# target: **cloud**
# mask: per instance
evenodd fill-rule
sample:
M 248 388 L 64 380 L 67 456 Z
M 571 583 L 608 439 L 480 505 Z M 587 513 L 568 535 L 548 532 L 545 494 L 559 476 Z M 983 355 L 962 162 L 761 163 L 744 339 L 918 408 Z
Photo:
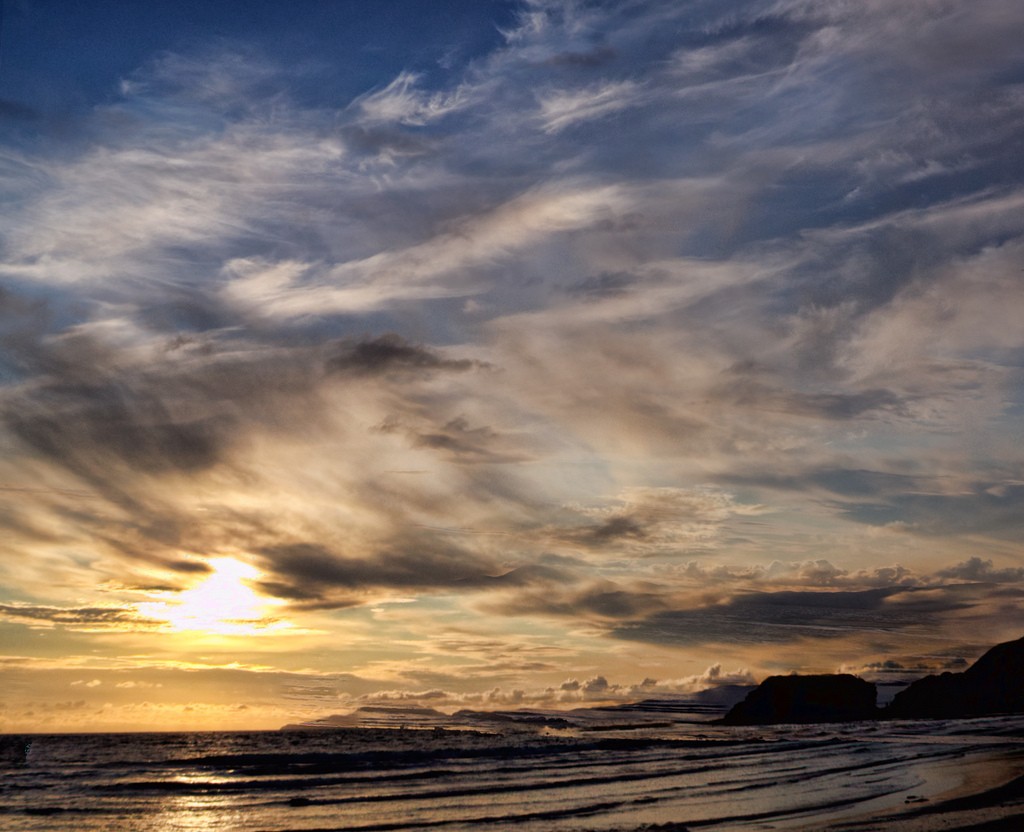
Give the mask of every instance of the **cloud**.
M 247 49 L 237 42 L 227 49 L 206 48 L 194 55 L 168 51 L 156 56 L 147 65 L 121 81 L 121 91 L 128 98 L 157 95 L 191 101 L 197 100 L 215 107 L 234 109 L 244 100 L 262 101 L 282 92 L 282 75 L 285 69 L 251 47 Z
M 884 684 L 904 684 L 922 676 L 947 672 L 962 672 L 970 663 L 962 657 L 934 656 L 911 657 L 902 661 L 891 659 L 871 662 L 861 665 L 842 665 L 836 672 L 853 674 L 874 682 Z
M 11 604 L 0 604 L 0 616 L 16 623 L 26 624 L 30 627 L 47 629 L 57 626 L 80 632 L 127 632 L 160 630 L 164 623 L 145 617 L 132 607 L 86 607 L 68 608 L 15 603 Z
M 738 644 L 743 645 L 780 644 L 813 639 L 831 639 L 872 632 L 890 633 L 919 629 L 951 612 L 969 608 L 973 604 L 954 590 L 937 594 L 908 587 L 891 587 L 865 590 L 754 592 L 735 596 L 718 604 L 683 610 L 665 610 L 638 620 L 619 624 L 610 632 L 615 638 L 673 645 Z
M 38 334 L 30 339 L 6 340 L 9 361 L 23 382 L 7 386 L 0 398 L 0 417 L 10 436 L 30 455 L 70 474 L 110 502 L 142 516 L 158 506 L 148 500 L 154 478 L 204 475 L 228 460 L 243 422 L 232 404 L 272 393 L 265 381 L 269 367 L 206 355 L 202 349 L 177 348 L 170 350 L 152 349 L 152 344 L 117 344 L 117 334 L 84 324 L 57 335 Z M 203 567 L 178 555 L 167 560 L 185 570 Z M 279 379 L 284 387 L 294 380 Z
M 943 578 L 996 583 L 1014 583 L 1024 581 L 1024 568 L 1018 567 L 995 568 L 991 559 L 985 559 L 975 556 L 954 566 L 939 570 L 935 574 L 939 577 Z
M 845 393 L 826 393 L 802 394 L 747 379 L 738 379 L 724 384 L 718 392 L 723 399 L 732 398 L 736 405 L 753 410 L 784 413 L 816 419 L 838 420 L 855 419 L 876 413 L 899 412 L 903 407 L 903 399 L 892 391 L 879 389 Z
M 532 457 L 515 435 L 501 434 L 486 426 L 472 427 L 464 417 L 458 416 L 439 427 L 425 431 L 407 428 L 406 433 L 414 447 L 434 450 L 444 454 L 451 460 L 466 464 L 501 464 L 521 462 Z M 400 431 L 402 426 L 391 421 L 380 425 L 379 430 L 390 433 Z
M 606 44 L 597 46 L 585 51 L 567 51 L 549 58 L 548 63 L 554 66 L 589 69 L 600 67 L 613 61 L 616 57 L 616 51 Z
M 623 110 L 635 104 L 640 92 L 639 85 L 629 81 L 623 81 L 603 84 L 597 87 L 575 90 L 563 90 L 546 92 L 540 99 L 540 117 L 545 132 L 556 133 L 582 122 L 588 122 Z
M 722 660 L 746 665 L 783 646 L 948 633 L 958 624 L 1017 620 L 1004 609 L 1015 591 L 1024 473 L 1019 446 L 1024 178 L 1019 4 L 995 0 L 960 6 L 880 3 L 585 4 L 526 2 L 498 45 L 465 61 L 349 72 L 344 55 L 278 62 L 242 38 L 174 48 L 154 57 L 77 118 L 30 145 L 18 137 L 29 114 L 0 103 L 0 116 L 17 129 L 0 153 L 0 183 L 7 208 L 0 220 L 0 522 L 10 554 L 0 566 L 9 595 L 6 621 L 64 629 L 145 627 L 131 615 L 140 590 L 175 592 L 220 556 L 262 566 L 252 586 L 331 634 L 374 621 L 381 641 L 417 638 L 402 661 L 457 653 L 433 637 L 442 618 L 471 614 L 489 628 L 535 627 L 570 652 L 612 647 L 729 645 Z M 614 669 L 587 659 L 535 686 L 528 676 L 553 673 L 549 658 L 464 646 L 460 654 L 504 703 L 574 674 L 580 687 L 537 696 L 550 703 L 604 677 L 604 695 L 627 695 Z M 372 690 L 401 682 L 425 695 L 471 682 L 395 674 Z M 97 584 L 115 607 L 92 603 Z
M 263 224 L 275 213 L 259 205 L 265 187 L 287 189 L 289 180 L 302 171 L 323 172 L 342 155 L 340 142 L 325 140 L 306 145 L 307 135 L 273 136 L 241 124 L 218 137 L 204 135 L 187 119 L 178 125 L 139 125 L 140 134 L 130 132 L 112 140 L 110 146 L 94 148 L 82 158 L 63 161 L 49 160 L 51 188 L 37 191 L 21 218 L 7 224 L 11 245 L 4 272 L 47 285 L 82 286 L 130 295 L 147 290 L 131 277 L 141 261 L 156 257 L 148 272 L 160 274 L 165 288 L 196 283 L 194 271 L 205 272 L 213 259 L 236 237 L 257 245 L 261 238 L 277 239 L 278 234 Z
M 28 544 L 47 525 L 52 539 L 71 540 L 84 536 L 124 556 L 177 572 L 205 571 L 204 559 L 187 553 L 205 550 L 205 556 L 240 544 L 254 550 L 276 546 L 300 515 L 316 524 L 309 508 L 276 506 L 264 515 L 231 503 L 227 495 L 251 486 L 256 494 L 263 486 L 266 458 L 251 455 L 252 443 L 290 436 L 308 441 L 318 435 L 346 444 L 346 435 L 379 459 L 366 470 L 343 469 L 365 483 L 366 525 L 375 526 L 372 493 L 387 489 L 379 469 L 394 441 L 378 425 L 409 422 L 407 445 L 469 460 L 494 461 L 521 457 L 515 441 L 487 428 L 471 428 L 462 417 L 442 418 L 427 388 L 480 366 L 480 362 L 448 356 L 395 335 L 336 339 L 307 346 L 264 344 L 215 332 L 170 339 L 130 327 L 85 323 L 60 333 L 7 331 L 5 360 L 20 382 L 8 385 L 0 396 L 0 416 L 18 454 L 8 459 L 42 472 L 53 486 L 39 490 L 31 514 L 0 514 L 0 520 Z M 486 557 L 483 569 L 473 565 L 474 554 L 451 553 L 445 581 L 509 572 Z M 197 523 L 195 501 L 178 490 L 184 481 L 218 483 L 223 497 L 201 505 L 202 523 Z M 393 489 L 390 501 L 401 515 L 437 483 L 410 483 L 401 497 Z M 329 415 L 341 402 L 363 403 L 362 426 L 337 425 Z M 292 600 L 323 601 L 307 588 L 267 580 Z M 402 584 L 414 583 L 412 562 L 406 567 L 380 566 L 378 573 Z M 416 528 L 425 528 L 436 512 L 452 515 L 441 506 L 417 509 Z M 9 322 L 33 307 L 8 292 Z M 357 543 L 364 553 L 371 539 L 394 538 L 394 532 L 367 529 Z M 410 532 L 402 545 L 415 550 L 431 534 Z M 296 494 L 312 487 L 297 470 Z M 383 562 L 410 557 L 388 553 L 384 542 Z M 331 604 L 347 606 L 352 599 L 332 598 Z M 484 496 L 488 473 L 477 476 Z M 372 572 L 375 568 L 367 561 L 355 572 Z M 270 517 L 275 515 L 282 527 L 272 531 Z M 500 487 L 512 498 L 507 479 Z M 43 317 L 45 306 L 31 314 Z
M 773 561 L 767 565 L 740 566 L 691 561 L 677 568 L 669 568 L 672 573 L 680 577 L 697 581 L 702 585 L 727 584 L 753 584 L 772 583 L 782 585 L 820 587 L 829 586 L 861 589 L 874 587 L 913 586 L 922 580 L 913 571 L 899 564 L 877 567 L 867 570 L 851 570 L 838 566 L 827 560 L 819 559 L 794 562 Z
M 389 333 L 381 336 L 361 340 L 353 344 L 340 344 L 337 353 L 327 359 L 327 368 L 331 371 L 359 374 L 376 374 L 393 372 L 465 371 L 479 365 L 467 359 L 455 360 L 441 358 L 435 351 L 411 344 L 395 333 Z
M 740 685 L 741 686 L 755 685 L 758 683 L 748 668 L 738 668 L 729 672 L 725 671 L 719 662 L 707 667 L 702 673 L 678 679 L 662 681 L 648 680 L 634 689 L 635 693 L 649 695 L 668 693 L 685 693 L 696 692 L 722 686 Z
M 1024 494 L 1024 486 L 1007 487 L 1004 493 L 992 493 L 986 488 L 975 485 L 964 493 L 942 494 L 899 493 L 887 495 L 887 500 L 860 504 L 843 504 L 842 509 L 845 514 L 858 522 L 876 525 L 900 521 L 910 524 L 915 532 L 935 536 L 950 534 L 980 534 L 994 538 L 1013 539 L 1021 528 L 1020 504 Z
M 572 677 L 556 687 L 507 689 L 497 686 L 484 691 L 461 692 L 442 687 L 408 690 L 399 689 L 374 691 L 352 700 L 352 704 L 367 704 L 416 703 L 435 708 L 508 708 L 585 706 L 601 703 L 616 703 L 631 702 L 639 698 L 663 697 L 672 698 L 726 685 L 755 685 L 756 681 L 748 669 L 741 668 L 726 673 L 717 662 L 701 673 L 689 677 L 660 681 L 648 677 L 638 683 L 628 684 L 611 681 L 603 675 L 595 675 L 582 680 Z
M 568 540 L 591 547 L 650 553 L 661 551 L 688 551 L 715 548 L 729 521 L 735 518 L 756 516 L 764 512 L 764 506 L 739 504 L 730 493 L 711 487 L 691 489 L 633 487 L 620 493 L 610 506 L 598 507 L 569 506 L 590 523 L 581 527 L 568 529 L 563 533 Z
M 546 578 L 553 573 L 551 569 L 510 568 L 498 560 L 478 550 L 468 550 L 427 531 L 373 543 L 372 553 L 364 557 L 347 556 L 322 545 L 311 543 L 292 543 L 266 547 L 259 552 L 265 569 L 277 578 L 260 584 L 264 589 L 300 602 L 327 597 L 332 589 L 359 590 L 382 588 L 429 591 L 441 589 L 464 592 L 475 590 L 529 584 L 538 577 Z M 351 602 L 344 598 L 339 608 Z
M 569 180 L 546 184 L 503 200 L 484 211 L 452 218 L 429 239 L 404 247 L 399 246 L 328 266 L 292 264 L 253 269 L 249 262 L 229 264 L 223 296 L 243 310 L 274 318 L 344 314 L 364 314 L 412 301 L 464 297 L 484 293 L 490 286 L 483 276 L 531 247 L 614 218 L 629 208 L 630 195 L 619 187 Z
M 577 581 L 567 586 L 543 581 L 487 598 L 478 605 L 483 611 L 511 616 L 553 616 L 606 622 L 635 618 L 667 607 L 670 602 L 664 589 L 654 584 L 622 585 L 612 581 L 593 581 L 577 575 Z
M 401 124 L 421 126 L 463 109 L 469 104 L 466 88 L 458 88 L 452 93 L 437 92 L 430 94 L 417 89 L 418 76 L 410 72 L 402 72 L 383 89 L 362 96 L 354 102 L 365 122 L 371 124 L 396 122 Z

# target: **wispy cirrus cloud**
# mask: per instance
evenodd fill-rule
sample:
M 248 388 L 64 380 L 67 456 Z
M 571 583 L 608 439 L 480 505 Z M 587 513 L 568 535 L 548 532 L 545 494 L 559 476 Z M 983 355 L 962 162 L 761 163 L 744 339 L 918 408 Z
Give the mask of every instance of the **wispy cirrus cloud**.
M 484 272 L 555 236 L 581 230 L 618 215 L 628 206 L 627 195 L 612 187 L 569 183 L 518 196 L 483 216 L 462 217 L 452 223 L 454 227 L 409 248 L 387 251 L 330 267 L 283 263 L 250 270 L 248 261 L 228 263 L 229 279 L 223 291 L 227 298 L 258 314 L 286 317 L 349 313 L 368 313 L 397 304 L 479 294 L 486 288 L 477 271 Z
M 1019 451 L 1022 206 L 1022 9 L 1008 0 L 921 4 L 784 2 L 577 4 L 532 0 L 474 57 L 387 67 L 335 100 L 323 90 L 345 69 L 336 54 L 289 63 L 244 38 L 169 48 L 125 75 L 122 86 L 60 128 L 8 105 L 0 181 L 8 208 L 0 221 L 0 521 L 12 556 L 0 562 L 10 627 L 83 624 L 97 583 L 122 612 L 138 600 L 134 586 L 182 591 L 222 556 L 259 568 L 249 587 L 319 629 L 344 628 L 355 645 L 372 622 L 414 668 L 445 654 L 423 631 L 467 615 L 500 631 L 521 624 L 580 653 L 577 680 L 624 679 L 596 665 L 602 650 L 642 649 L 661 677 L 680 659 L 763 667 L 773 649 L 852 650 L 851 662 L 878 658 L 858 628 L 892 645 L 918 615 L 945 636 L 964 623 L 1014 621 L 998 599 L 1016 583 L 1024 469 Z M 503 671 L 475 657 L 480 677 L 511 690 L 559 688 L 544 660 Z M 451 678 L 402 677 L 392 669 L 388 683 L 452 692 Z M 48 140 L 19 140 L 33 123 Z M 801 630 L 792 615 L 807 606 L 813 613 Z
M 361 120 L 370 125 L 393 122 L 409 125 L 421 126 L 469 106 L 465 87 L 460 87 L 451 93 L 427 93 L 417 88 L 418 77 L 414 73 L 402 72 L 383 89 L 361 96 L 355 103 L 360 112 Z
M 545 132 L 556 133 L 582 122 L 588 122 L 626 109 L 635 104 L 642 93 L 641 89 L 636 83 L 629 81 L 622 81 L 604 84 L 598 87 L 578 90 L 559 90 L 546 93 L 539 99 L 540 111 L 539 116 Z

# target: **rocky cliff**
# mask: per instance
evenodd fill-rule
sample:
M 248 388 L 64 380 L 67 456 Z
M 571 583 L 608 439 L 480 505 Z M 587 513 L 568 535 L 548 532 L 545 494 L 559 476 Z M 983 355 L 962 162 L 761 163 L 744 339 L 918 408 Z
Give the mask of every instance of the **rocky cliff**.
M 1015 641 L 999 644 L 989 650 L 964 672 L 928 676 L 918 680 L 896 695 L 884 714 L 890 718 L 955 718 L 1001 713 L 1024 712 L 1024 637 Z
M 833 722 L 877 719 L 876 690 L 873 684 L 848 674 L 774 676 L 766 679 L 741 702 L 734 706 L 720 722 L 729 725 L 756 725 L 765 724 Z

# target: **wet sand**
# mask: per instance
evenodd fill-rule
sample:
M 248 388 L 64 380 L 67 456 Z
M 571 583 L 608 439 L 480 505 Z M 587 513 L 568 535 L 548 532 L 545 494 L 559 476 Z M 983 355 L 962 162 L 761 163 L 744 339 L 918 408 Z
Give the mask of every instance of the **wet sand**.
M 945 832 L 1021 832 L 1024 828 L 1024 760 L 1016 755 L 1003 759 L 980 761 L 965 767 L 959 772 L 962 782 L 956 787 L 926 800 L 914 795 L 905 796 L 903 810 L 881 812 L 836 823 L 828 827 L 812 824 L 801 828 L 808 830 L 825 828 L 838 832 Z

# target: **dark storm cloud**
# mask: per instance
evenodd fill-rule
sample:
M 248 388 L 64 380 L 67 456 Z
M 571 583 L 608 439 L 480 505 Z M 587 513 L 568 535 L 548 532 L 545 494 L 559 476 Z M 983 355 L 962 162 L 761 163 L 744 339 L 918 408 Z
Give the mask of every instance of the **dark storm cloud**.
M 657 522 L 652 523 L 648 520 L 643 520 L 623 514 L 609 517 L 597 523 L 582 527 L 559 530 L 555 532 L 559 537 L 574 544 L 601 549 L 615 549 L 631 543 L 642 543 L 650 538 L 656 532 Z
M 380 336 L 351 343 L 343 342 L 336 347 L 335 354 L 326 360 L 329 371 L 362 375 L 374 375 L 433 372 L 437 371 L 464 372 L 479 366 L 477 362 L 469 360 L 456 360 L 444 358 L 436 351 L 410 343 L 397 334 L 389 333 Z
M 539 606 L 537 612 L 546 611 L 550 613 L 569 615 L 573 617 L 596 615 L 603 618 L 621 619 L 649 612 L 664 605 L 663 599 L 655 592 L 648 593 L 616 589 L 595 588 L 581 592 L 560 605 L 556 603 L 546 608 Z
M 748 585 L 753 584 L 776 584 L 781 586 L 822 587 L 840 587 L 858 590 L 877 588 L 907 587 L 917 585 L 921 580 L 912 570 L 897 564 L 853 571 L 837 566 L 828 560 L 820 559 L 791 562 L 774 561 L 766 565 L 756 564 L 743 567 L 731 567 L 726 565 L 691 561 L 678 571 L 679 575 L 693 580 L 704 586 L 719 584 Z
M 531 616 L 536 615 L 584 619 L 615 620 L 633 619 L 664 609 L 670 605 L 661 589 L 652 585 L 624 587 L 610 581 L 595 582 L 587 579 L 584 574 L 572 575 L 572 582 L 565 579 L 555 582 L 549 580 L 532 587 L 526 587 L 512 594 L 489 599 L 482 603 L 482 608 L 502 615 L 517 616 Z
M 39 626 L 50 626 L 59 625 L 74 629 L 109 629 L 116 630 L 149 629 L 160 626 L 159 622 L 140 616 L 137 611 L 131 608 L 91 607 L 67 608 L 21 604 L 0 604 L 0 614 L 9 620 Z
M 453 451 L 456 454 L 482 455 L 486 453 L 482 445 L 497 435 L 488 427 L 472 428 L 464 418 L 460 417 L 445 424 L 442 431 L 436 433 L 418 434 L 416 438 L 416 444 L 423 447 Z
M 636 539 L 641 540 L 649 536 L 643 526 L 634 519 L 627 516 L 617 516 L 609 518 L 599 525 L 583 532 L 582 536 L 597 544 L 614 542 L 623 539 Z
M 650 557 L 714 549 L 729 533 L 732 524 L 743 521 L 737 518 L 759 514 L 760 506 L 739 503 L 732 494 L 718 488 L 702 487 L 691 489 L 662 487 L 625 489 L 602 506 L 588 507 L 582 506 L 564 507 L 559 524 L 546 529 L 546 535 L 574 546 L 589 548 L 596 551 L 628 553 L 632 556 Z
M 699 645 L 712 643 L 751 644 L 789 643 L 803 639 L 827 639 L 874 631 L 893 632 L 939 622 L 945 614 L 972 606 L 954 587 L 937 595 L 905 587 L 889 587 L 859 591 L 790 591 L 741 595 L 721 604 L 685 610 L 668 610 L 618 625 L 612 632 L 613 637 L 658 644 Z
M 487 558 L 447 542 L 432 540 L 432 534 L 425 534 L 383 543 L 368 557 L 348 557 L 318 543 L 297 543 L 267 547 L 261 550 L 267 569 L 278 576 L 291 594 L 315 593 L 334 587 L 357 589 L 388 587 L 400 589 L 472 588 L 520 580 L 514 572 Z
M 210 572 L 211 568 L 204 562 L 197 560 L 167 560 L 162 563 L 167 568 L 178 573 L 189 574 L 205 574 Z
M 328 584 L 320 583 L 313 585 L 302 586 L 283 580 L 262 580 L 251 583 L 262 595 L 287 601 L 292 609 L 311 612 L 318 611 L 330 611 L 347 609 L 364 604 L 366 600 L 365 596 L 343 594 L 336 591 Z
M 405 429 L 413 446 L 443 452 L 449 459 L 467 464 L 489 463 L 494 464 L 521 462 L 529 457 L 522 449 L 516 447 L 517 443 L 514 437 L 503 435 L 486 426 L 472 427 L 465 418 L 460 416 L 447 422 L 437 430 L 421 432 L 413 429 Z M 389 423 L 379 429 L 395 433 L 402 429 L 400 425 Z

